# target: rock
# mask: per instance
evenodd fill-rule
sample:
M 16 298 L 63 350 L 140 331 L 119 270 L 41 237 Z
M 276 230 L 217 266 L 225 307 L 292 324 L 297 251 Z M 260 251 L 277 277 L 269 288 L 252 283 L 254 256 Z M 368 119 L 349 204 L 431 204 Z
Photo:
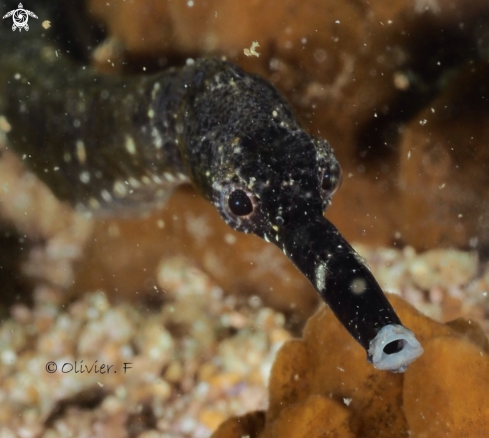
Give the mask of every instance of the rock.
M 467 252 L 445 249 L 447 250 L 431 250 L 419 255 L 411 261 L 408 269 L 414 284 L 421 289 L 428 290 L 436 286 L 448 289 L 448 288 L 461 286 L 466 284 L 475 277 L 479 265 L 477 252 Z

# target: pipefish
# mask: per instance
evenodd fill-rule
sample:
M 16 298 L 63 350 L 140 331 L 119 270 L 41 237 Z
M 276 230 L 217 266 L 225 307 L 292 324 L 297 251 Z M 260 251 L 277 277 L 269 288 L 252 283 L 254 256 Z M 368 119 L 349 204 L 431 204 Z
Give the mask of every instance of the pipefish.
M 234 64 L 217 59 L 198 59 L 180 68 L 171 68 L 157 74 L 128 76 L 105 75 L 71 60 L 51 43 L 49 31 L 9 34 L 3 29 L 0 57 L 0 114 L 9 125 L 7 148 L 19 155 L 31 171 L 47 184 L 57 197 L 95 215 L 123 215 L 154 208 L 162 204 L 177 185 L 191 182 L 203 197 L 212 202 L 226 223 L 236 230 L 257 235 L 278 247 L 309 280 L 343 325 L 366 351 L 368 360 L 378 369 L 401 372 L 424 351 L 413 333 L 403 326 L 366 264 L 323 214 L 341 181 L 341 168 L 328 141 L 310 135 L 299 124 L 287 102 L 273 86 L 262 78 L 247 73 Z

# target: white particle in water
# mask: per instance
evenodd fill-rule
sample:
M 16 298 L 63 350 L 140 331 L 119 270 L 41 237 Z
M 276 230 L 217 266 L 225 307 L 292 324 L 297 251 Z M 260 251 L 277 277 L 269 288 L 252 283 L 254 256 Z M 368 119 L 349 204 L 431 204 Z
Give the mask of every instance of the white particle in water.
M 80 173 L 79 177 L 81 182 L 85 184 L 89 183 L 90 179 L 90 175 L 89 172 L 85 171 L 84 171 Z
M 237 239 L 234 235 L 230 233 L 226 233 L 224 237 L 225 242 L 230 245 L 236 243 Z

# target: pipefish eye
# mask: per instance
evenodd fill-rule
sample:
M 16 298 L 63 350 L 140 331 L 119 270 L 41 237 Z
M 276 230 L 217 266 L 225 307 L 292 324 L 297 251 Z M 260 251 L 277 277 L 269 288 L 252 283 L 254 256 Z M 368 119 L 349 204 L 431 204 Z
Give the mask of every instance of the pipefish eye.
M 322 191 L 324 197 L 331 197 L 338 189 L 341 185 L 342 181 L 342 171 L 340 165 L 336 162 L 329 162 L 321 169 L 320 176 L 320 182 Z
M 253 212 L 253 204 L 251 199 L 249 195 L 245 191 L 240 189 L 236 189 L 229 194 L 227 202 L 229 209 L 234 215 L 239 216 L 247 216 Z
M 262 226 L 263 218 L 260 208 L 260 202 L 256 195 L 244 184 L 233 181 L 234 182 L 221 183 L 217 193 L 218 200 L 215 204 L 226 223 L 236 230 L 247 233 L 256 231 Z

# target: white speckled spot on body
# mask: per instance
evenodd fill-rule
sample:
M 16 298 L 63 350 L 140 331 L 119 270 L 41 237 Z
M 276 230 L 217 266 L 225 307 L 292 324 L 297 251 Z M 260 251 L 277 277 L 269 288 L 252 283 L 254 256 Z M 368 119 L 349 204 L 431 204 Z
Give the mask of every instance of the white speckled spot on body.
M 116 181 L 114 184 L 114 194 L 119 197 L 123 197 L 127 195 L 127 189 L 125 185 L 122 181 Z
M 151 133 L 151 134 L 153 138 L 153 142 L 156 148 L 158 149 L 162 148 L 163 144 L 163 139 L 160 134 L 158 130 L 154 127 L 153 126 Z
M 178 173 L 177 176 L 180 181 L 187 181 L 188 179 L 187 175 L 186 175 L 182 173 Z
M 152 99 L 154 99 L 156 95 L 156 94 L 160 89 L 161 88 L 160 83 L 158 83 L 158 82 L 154 84 L 152 92 Z
M 106 202 L 110 202 L 112 200 L 112 196 L 110 194 L 107 190 L 103 190 L 102 189 L 101 194 L 102 199 L 106 201 Z
M 135 155 L 137 151 L 136 150 L 136 145 L 133 138 L 131 136 L 127 135 L 126 134 L 125 143 L 125 147 L 127 152 L 131 155 Z
M 322 262 L 316 267 L 315 276 L 315 281 L 317 289 L 320 291 L 324 290 L 325 285 L 326 283 L 327 267 L 326 263 Z
M 86 158 L 87 158 L 85 146 L 83 141 L 81 140 L 77 140 L 76 145 L 76 154 L 79 162 L 83 164 L 86 162 Z
M 128 181 L 131 186 L 135 188 L 139 188 L 141 185 L 141 184 L 138 180 L 133 177 L 129 177 Z
M 175 181 L 175 177 L 170 173 L 168 172 L 164 172 L 163 177 L 164 175 L 165 179 L 171 182 L 174 182 Z

